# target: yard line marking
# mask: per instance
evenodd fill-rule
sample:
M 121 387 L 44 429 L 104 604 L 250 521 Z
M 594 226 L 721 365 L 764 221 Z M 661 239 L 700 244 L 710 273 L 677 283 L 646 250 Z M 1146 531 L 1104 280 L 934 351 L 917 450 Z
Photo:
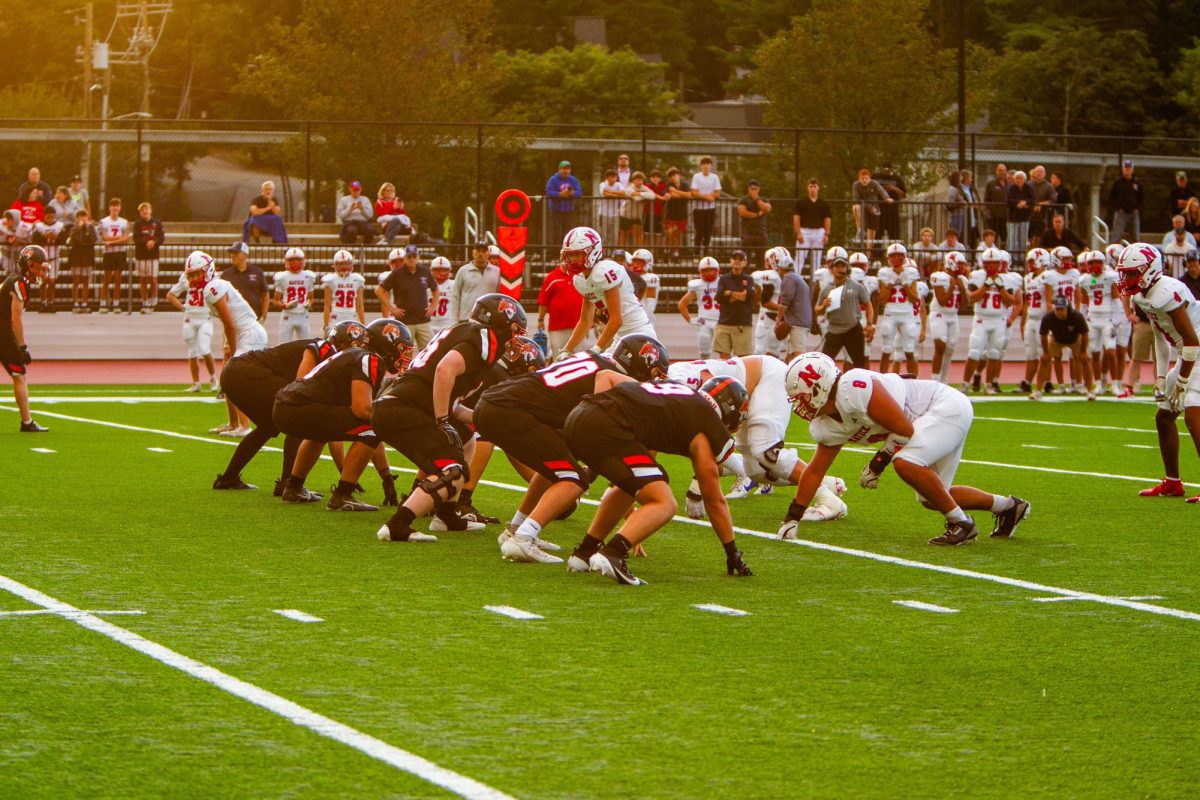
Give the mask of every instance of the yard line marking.
M 486 605 L 482 608 L 490 612 L 517 620 L 544 620 L 543 616 L 517 608 L 505 605 Z
M 893 604 L 915 609 L 944 614 L 959 613 L 958 609 L 951 608 L 934 604 L 913 600 L 893 600 Z
M 859 558 L 1001 584 L 1047 594 L 1056 594 L 1149 613 L 1200 622 L 1200 614 L 1147 603 L 1057 587 L 1008 577 L 897 557 L 804 539 L 779 540 L 775 534 L 738 527 L 733 527 L 736 533 Z M 211 443 L 236 446 L 237 442 L 128 425 L 48 412 L 43 412 L 48 416 L 84 423 Z M 1032 467 L 994 462 L 968 461 L 961 462 L 992 466 L 1097 477 L 1111 479 L 1154 482 L 1160 480 L 1127 476 Z M 479 484 L 524 493 L 528 487 L 482 479 Z M 710 524 L 705 520 L 692 520 L 682 516 L 675 516 L 672 521 L 709 528 Z M 597 507 L 600 501 L 581 498 L 580 503 Z M 398 472 L 415 473 L 414 469 L 395 467 Z M 13 406 L 0 406 L 0 410 L 17 411 Z M 853 448 L 855 452 L 870 453 L 867 449 Z M 262 449 L 278 453 L 278 447 Z M 1186 486 L 1200 486 L 1187 482 Z
M 0 617 L 32 616 L 37 615 L 56 615 L 71 618 L 71 612 L 62 612 L 44 608 L 39 609 L 34 609 L 7 611 L 0 611 Z M 145 612 L 141 610 L 85 610 L 77 613 L 100 616 L 123 615 L 143 615 Z
M 160 453 L 172 453 L 173 451 L 169 449 L 162 448 L 156 447 L 150 447 L 146 448 L 149 452 Z
M 989 421 L 1015 423 L 1094 430 L 1104 430 L 1124 432 L 1158 434 L 1155 429 L 1134 428 L 1114 426 L 1096 425 L 1016 418 L 991 417 L 975 416 L 975 421 Z
M 35 447 L 31 448 L 31 452 L 46 454 L 53 454 L 58 451 L 48 448 Z
M 1025 448 L 1035 449 L 1050 450 L 1055 450 L 1060 449 L 1056 446 L 1052 446 L 1037 444 L 1022 444 L 1021 446 Z
M 1075 601 L 1087 598 L 1072 597 L 1056 596 L 1054 597 L 1046 597 L 1028 598 L 1034 602 L 1052 602 Z M 1161 596 L 1157 595 L 1139 595 L 1133 596 L 1114 597 L 1117 599 L 1138 601 L 1147 600 L 1160 600 L 1165 599 Z
M 693 607 L 699 610 L 723 615 L 736 617 L 749 616 L 750 612 L 717 604 L 703 603 L 705 604 L 693 604 Z
M 195 403 L 215 405 L 225 403 L 210 396 L 166 397 L 122 396 L 118 395 L 96 396 L 49 395 L 29 398 L 32 405 L 53 405 L 63 403 L 93 404 L 100 403 L 142 404 L 149 403 L 157 404 L 164 403 Z
M 0 575 L 0 588 L 153 659 L 273 713 L 299 726 L 347 746 L 469 800 L 515 800 L 507 794 L 315 712 L 294 702 L 186 656 L 5 576 Z
M 303 623 L 314 623 L 323 622 L 323 619 L 295 609 L 274 609 L 273 612 L 281 616 Z
M 1158 448 L 1154 445 L 1134 444 L 1125 444 L 1124 446 L 1128 448 L 1139 449 L 1147 449 L 1151 450 Z

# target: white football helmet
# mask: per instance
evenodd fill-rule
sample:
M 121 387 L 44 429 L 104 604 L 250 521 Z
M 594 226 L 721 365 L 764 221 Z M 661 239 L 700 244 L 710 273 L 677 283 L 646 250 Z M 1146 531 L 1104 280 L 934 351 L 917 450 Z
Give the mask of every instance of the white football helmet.
M 451 262 L 444 256 L 437 256 L 430 262 L 430 271 L 446 270 L 448 273 L 451 269 Z
M 895 268 L 902 268 L 907 257 L 907 249 L 901 242 L 895 242 L 887 247 L 886 254 L 887 261 Z
M 832 246 L 827 251 L 824 259 L 834 265 L 837 261 L 849 262 L 849 257 L 846 249 L 840 246 Z
M 1104 251 L 1108 265 L 1115 268 L 1123 251 L 1126 247 L 1118 243 L 1114 243 L 1107 246 Z
M 593 228 L 580 226 L 572 229 L 565 235 L 560 252 L 560 264 L 567 273 L 573 275 L 582 274 L 589 271 L 600 260 L 602 253 L 602 243 L 600 235 Z
M 491 264 L 498 265 L 501 257 L 501 252 L 498 246 L 494 245 L 488 245 L 488 262 Z
M 186 281 L 191 288 L 202 288 L 216 278 L 215 263 L 213 258 L 203 251 L 196 250 L 189 254 L 184 263 L 184 273 Z
M 405 248 L 398 247 L 391 250 L 388 255 L 388 262 L 390 263 L 403 260 L 405 256 Z
M 711 281 L 716 279 L 716 274 L 706 278 L 704 272 L 719 273 L 719 263 L 714 257 L 706 256 L 699 261 L 698 270 L 701 278 L 706 281 Z
M 970 265 L 965 255 L 961 251 L 953 250 L 948 252 L 944 258 L 944 268 L 946 272 L 952 275 L 960 274 L 969 270 Z
M 648 249 L 642 248 L 637 250 L 632 254 L 630 264 L 631 271 L 637 273 L 641 273 L 645 271 L 653 271 L 653 266 L 654 260 L 653 255 Z
M 1157 247 L 1147 243 L 1137 242 L 1126 247 L 1118 259 L 1117 268 L 1119 275 L 1119 287 L 1122 294 L 1130 296 L 1150 289 L 1163 273 L 1163 262 L 1161 254 Z
M 1003 264 L 1003 259 L 1002 252 L 999 248 L 993 247 L 989 247 L 984 250 L 980 257 L 980 261 L 988 274 L 995 274 L 1001 271 Z
M 299 272 L 305 266 L 305 253 L 299 248 L 295 247 L 291 247 L 284 253 L 284 263 L 287 270 L 293 272 Z
M 863 252 L 855 252 L 848 257 L 848 263 L 851 268 L 852 269 L 857 267 L 863 270 L 864 272 L 869 268 L 870 264 L 868 257 Z
M 1060 245 L 1054 248 L 1051 252 L 1057 267 L 1065 271 L 1075 266 L 1075 258 L 1073 253 L 1068 247 Z
M 1087 272 L 1098 275 L 1104 272 L 1107 264 L 1107 260 L 1105 255 L 1102 251 L 1094 250 L 1084 250 L 1079 257 L 1079 261 L 1084 265 Z
M 1011 253 L 1004 249 L 1000 249 L 1001 259 L 1002 264 L 1001 271 L 1004 272 L 1008 272 L 1011 267 L 1012 259 Z
M 347 250 L 341 249 L 334 253 L 332 261 L 332 265 L 336 274 L 343 277 L 348 276 L 353 271 L 354 261 L 352 254 Z
M 809 352 L 798 356 L 789 363 L 785 377 L 785 389 L 794 411 L 798 416 L 810 421 L 814 419 L 827 402 L 833 388 L 841 373 L 833 359 L 823 353 Z
M 764 257 L 764 263 L 767 268 L 779 271 L 784 271 L 794 268 L 794 261 L 790 253 L 786 247 L 781 246 L 777 246 L 768 250 Z

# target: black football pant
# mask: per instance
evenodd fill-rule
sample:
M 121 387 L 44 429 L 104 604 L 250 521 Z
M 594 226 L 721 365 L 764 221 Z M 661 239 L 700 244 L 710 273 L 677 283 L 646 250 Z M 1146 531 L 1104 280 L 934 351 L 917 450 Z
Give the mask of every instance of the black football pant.
M 229 478 L 237 477 L 265 444 L 280 433 L 272 418 L 275 394 L 288 383 L 264 367 L 244 357 L 235 357 L 229 361 L 221 376 L 222 389 L 234 404 L 257 426 L 239 442 L 223 474 Z M 286 479 L 289 475 L 302 439 L 291 435 L 285 437 L 281 478 Z
M 845 332 L 839 333 L 826 333 L 821 352 L 836 360 L 838 354 L 844 347 L 850 361 L 858 368 L 868 368 L 869 364 L 866 357 L 864 330 L 861 324 Z

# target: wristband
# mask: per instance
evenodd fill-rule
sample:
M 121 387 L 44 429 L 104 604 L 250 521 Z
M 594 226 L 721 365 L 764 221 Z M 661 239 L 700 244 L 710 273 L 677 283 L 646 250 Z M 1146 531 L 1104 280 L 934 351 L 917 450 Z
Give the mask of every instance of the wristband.
M 789 505 L 787 513 L 785 517 L 785 521 L 798 521 L 802 519 L 806 510 L 807 506 L 796 502 L 793 500 Z

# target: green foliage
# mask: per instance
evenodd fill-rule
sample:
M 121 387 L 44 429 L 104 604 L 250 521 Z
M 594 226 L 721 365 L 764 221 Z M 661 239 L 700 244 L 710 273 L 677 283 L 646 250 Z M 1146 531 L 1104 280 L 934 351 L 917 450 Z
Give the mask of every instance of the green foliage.
M 1200 39 L 1194 39 L 1191 46 L 1181 51 L 1178 61 L 1168 81 L 1167 86 L 1172 100 L 1180 112 L 1176 118 L 1173 132 L 1178 135 L 1196 137 L 1200 132 Z

